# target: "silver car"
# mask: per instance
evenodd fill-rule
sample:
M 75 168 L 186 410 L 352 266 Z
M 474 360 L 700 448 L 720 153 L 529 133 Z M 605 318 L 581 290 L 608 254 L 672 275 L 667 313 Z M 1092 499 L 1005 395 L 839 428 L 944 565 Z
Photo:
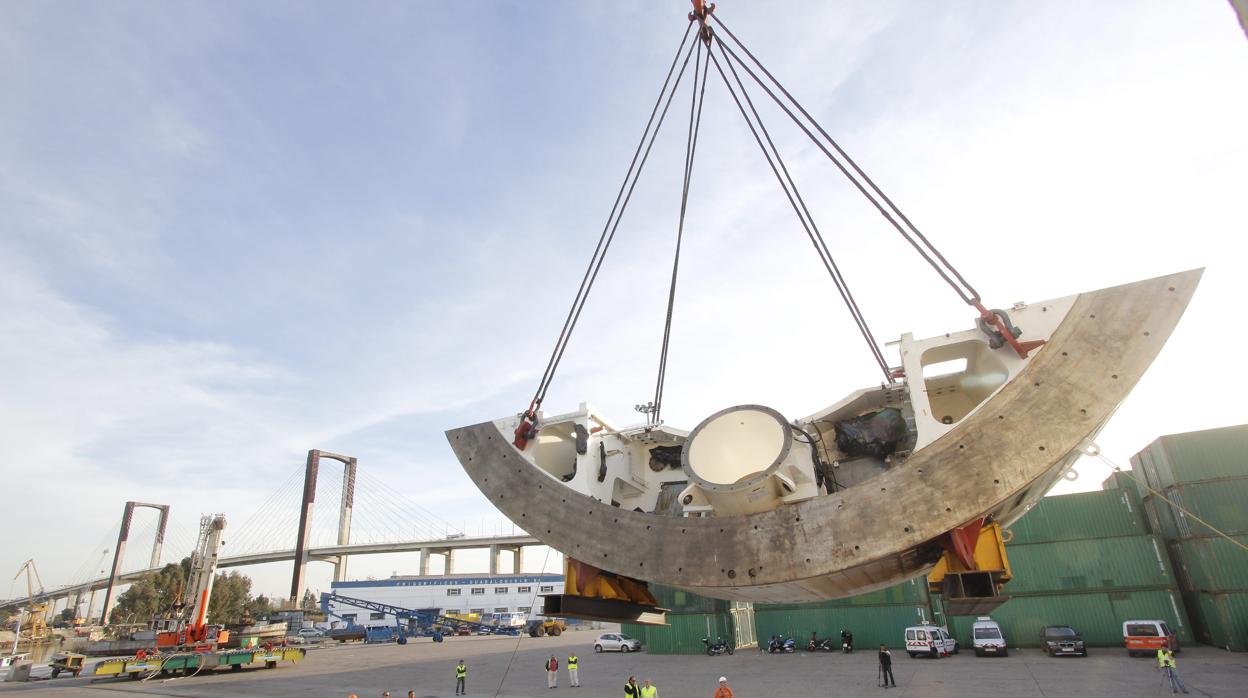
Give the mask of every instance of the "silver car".
M 625 653 L 635 651 L 640 651 L 641 647 L 640 641 L 620 633 L 607 633 L 599 636 L 595 642 L 594 647 L 594 651 L 598 653 L 605 651 L 620 651 Z

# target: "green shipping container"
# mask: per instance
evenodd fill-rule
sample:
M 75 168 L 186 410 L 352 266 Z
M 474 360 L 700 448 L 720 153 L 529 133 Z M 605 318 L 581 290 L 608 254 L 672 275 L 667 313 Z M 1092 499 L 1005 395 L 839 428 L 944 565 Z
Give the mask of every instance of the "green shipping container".
M 1176 572 L 1183 591 L 1225 592 L 1248 592 L 1248 551 L 1223 538 L 1211 536 L 1198 538 L 1190 538 L 1172 541 L 1168 545 L 1171 558 L 1177 567 Z M 1248 536 L 1237 536 L 1236 540 L 1243 545 L 1248 545 Z
M 1149 485 L 1159 490 L 1175 485 L 1214 479 L 1248 477 L 1248 424 L 1230 427 L 1163 436 L 1157 439 L 1130 459 L 1136 472 L 1142 472 Z
M 1166 621 L 1179 637 L 1181 645 L 1194 643 L 1192 628 L 1178 590 L 1147 590 L 1126 592 L 1090 592 L 1049 595 L 1016 596 L 992 613 L 991 617 L 999 623 L 1010 647 L 1038 647 L 1041 632 L 1045 626 L 1067 624 L 1080 632 L 1090 647 L 1123 647 L 1122 622 L 1136 619 L 1157 619 Z M 950 631 L 962 647 L 970 647 L 970 628 L 976 617 L 961 616 L 950 619 Z
M 666 618 L 668 626 L 643 626 L 631 624 L 622 624 L 621 629 L 623 633 L 642 641 L 644 651 L 654 654 L 705 654 L 706 646 L 702 643 L 703 638 L 715 639 L 721 637 L 728 639 L 735 638 L 735 631 L 733 617 L 730 613 L 719 613 L 691 614 L 668 614 Z
M 1131 490 L 1116 489 L 1047 497 L 1043 498 L 1023 516 L 1008 527 L 1014 543 L 1036 543 L 1103 538 L 1118 536 L 1138 536 L 1149 532 L 1138 495 Z
M 1102 490 L 1109 490 L 1120 489 L 1132 491 L 1143 498 L 1148 492 L 1136 478 L 1143 478 L 1143 475 L 1129 468 L 1124 471 L 1112 473 L 1102 484 Z
M 1163 500 L 1153 495 L 1143 497 L 1142 504 L 1149 527 L 1151 533 L 1161 536 L 1165 540 L 1172 540 L 1178 537 L 1177 525 L 1174 519 L 1171 506 Z
M 926 604 L 829 607 L 794 606 L 779 608 L 761 604 L 755 606 L 755 622 L 759 646 L 764 648 L 771 635 L 791 636 L 802 649 L 814 631 L 821 640 L 828 637 L 838 639 L 841 629 L 854 633 L 855 645 L 860 648 L 871 648 L 885 643 L 895 648 L 903 645 L 905 627 L 919 624 L 931 615 Z
M 1076 540 L 1052 543 L 1007 544 L 1006 549 L 1014 577 L 1004 588 L 1004 593 L 1011 595 L 1071 590 L 1076 591 L 1087 590 L 1163 588 L 1178 587 L 1163 544 L 1157 536 L 1138 535 L 1100 539 Z
M 795 609 L 802 610 L 814 608 L 837 608 L 853 606 L 908 605 L 926 605 L 929 600 L 926 576 L 914 578 L 905 582 L 880 590 L 842 599 L 798 604 L 768 604 L 767 608 L 774 610 L 779 609 Z
M 649 589 L 656 599 L 659 607 L 668 609 L 672 612 L 679 614 L 696 613 L 721 613 L 729 611 L 729 602 L 724 600 L 711 598 L 674 588 L 665 586 L 652 584 Z
M 1182 507 L 1222 532 L 1231 535 L 1248 534 L 1248 477 L 1243 477 L 1180 485 L 1166 489 L 1163 494 L 1177 506 L 1175 507 L 1157 497 L 1156 504 L 1160 510 L 1165 510 L 1173 520 L 1176 534 L 1180 538 L 1215 534 L 1210 528 L 1178 508 Z M 1161 518 L 1165 520 L 1166 514 L 1161 512 Z
M 1200 642 L 1231 651 L 1248 651 L 1248 593 L 1218 593 L 1196 592 L 1186 596 L 1187 604 L 1192 610 L 1197 636 Z

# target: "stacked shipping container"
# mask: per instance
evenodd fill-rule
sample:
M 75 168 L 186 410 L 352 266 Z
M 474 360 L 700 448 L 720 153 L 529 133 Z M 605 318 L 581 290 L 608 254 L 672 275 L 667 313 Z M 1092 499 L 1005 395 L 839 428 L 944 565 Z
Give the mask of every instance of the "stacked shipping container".
M 1178 575 L 1184 599 L 1201 642 L 1236 651 L 1248 651 L 1248 551 L 1236 544 L 1248 545 L 1248 425 L 1160 437 L 1131 459 L 1135 475 L 1143 477 L 1148 489 L 1133 482 L 1128 485 L 1120 475 L 1106 482 L 1106 487 L 1134 487 L 1142 493 L 1150 528 L 1165 539 L 1168 553 Z M 1233 540 L 1227 540 L 1212 529 L 1227 535 Z M 1187 512 L 1210 524 L 1205 525 Z
M 1133 619 L 1163 619 L 1179 633 L 1181 643 L 1194 640 L 1172 569 L 1160 538 L 1149 534 L 1137 492 L 1128 489 L 1045 497 L 1008 529 L 1006 549 L 1014 576 L 1003 592 L 1014 597 L 991 615 L 1000 624 L 1011 646 L 1037 647 L 1045 625 L 1068 624 L 1080 630 L 1089 646 L 1122 647 L 1122 622 Z M 950 630 L 962 646 L 969 645 L 971 616 L 950 619 Z
M 884 643 L 896 648 L 903 639 L 905 627 L 918 624 L 932 617 L 925 576 L 919 577 L 885 589 L 844 599 L 806 604 L 761 604 L 754 606 L 758 641 L 762 647 L 773 634 L 794 638 L 801 649 L 814 632 L 820 639 L 831 637 L 838 643 L 841 630 L 853 632 L 856 647 L 870 648 Z
M 669 609 L 666 626 L 622 624 L 622 632 L 641 641 L 646 651 L 658 654 L 697 654 L 706 651 L 701 639 L 706 638 L 712 642 L 721 637 L 735 647 L 751 647 L 754 643 L 754 609 L 752 604 L 713 599 L 661 585 L 651 585 L 650 589 L 661 607 Z

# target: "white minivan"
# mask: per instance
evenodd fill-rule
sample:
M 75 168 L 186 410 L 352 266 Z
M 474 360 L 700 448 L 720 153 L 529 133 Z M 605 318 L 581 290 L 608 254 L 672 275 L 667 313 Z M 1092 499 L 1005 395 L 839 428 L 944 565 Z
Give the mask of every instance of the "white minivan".
M 958 653 L 958 644 L 950 635 L 947 629 L 929 624 L 909 627 L 905 629 L 905 645 L 907 653 L 913 658 L 922 655 L 936 658 Z
M 999 625 L 994 620 L 987 616 L 980 616 L 972 623 L 972 644 L 976 656 L 996 655 L 1003 656 L 1008 656 L 1008 650 L 1006 641 Z

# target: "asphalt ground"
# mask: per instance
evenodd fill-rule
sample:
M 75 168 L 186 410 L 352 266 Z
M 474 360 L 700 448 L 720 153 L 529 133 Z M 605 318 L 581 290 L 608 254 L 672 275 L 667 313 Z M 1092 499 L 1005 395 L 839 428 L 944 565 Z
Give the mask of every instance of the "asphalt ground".
M 711 697 L 721 674 L 727 676 L 738 698 L 772 698 L 818 696 L 907 696 L 929 698 L 1112 696 L 1134 697 L 1170 695 L 1153 659 L 1127 657 L 1124 649 L 1092 648 L 1088 658 L 1050 658 L 1038 650 L 1012 650 L 1006 658 L 977 658 L 968 652 L 944 659 L 912 659 L 894 650 L 895 690 L 878 688 L 875 652 L 769 655 L 745 648 L 728 657 L 593 653 L 594 632 L 580 631 L 554 638 L 456 637 L 439 644 L 421 638 L 403 646 L 354 644 L 311 649 L 303 662 L 268 670 L 261 668 L 166 680 L 156 677 L 147 680 L 68 678 L 19 684 L 0 683 L 0 693 L 56 697 L 130 694 L 187 697 L 292 697 L 375 698 L 390 690 L 392 698 L 405 698 L 409 689 L 422 698 L 454 696 L 454 667 L 458 658 L 467 660 L 469 696 L 518 698 L 582 696 L 588 698 L 623 696 L 622 687 L 629 674 L 654 680 L 661 698 Z M 1177 662 L 1192 696 L 1248 696 L 1248 656 L 1204 647 L 1185 648 Z M 581 689 L 568 687 L 565 666 L 569 651 L 580 654 Z M 560 660 L 559 689 L 547 690 L 543 663 L 553 652 Z

